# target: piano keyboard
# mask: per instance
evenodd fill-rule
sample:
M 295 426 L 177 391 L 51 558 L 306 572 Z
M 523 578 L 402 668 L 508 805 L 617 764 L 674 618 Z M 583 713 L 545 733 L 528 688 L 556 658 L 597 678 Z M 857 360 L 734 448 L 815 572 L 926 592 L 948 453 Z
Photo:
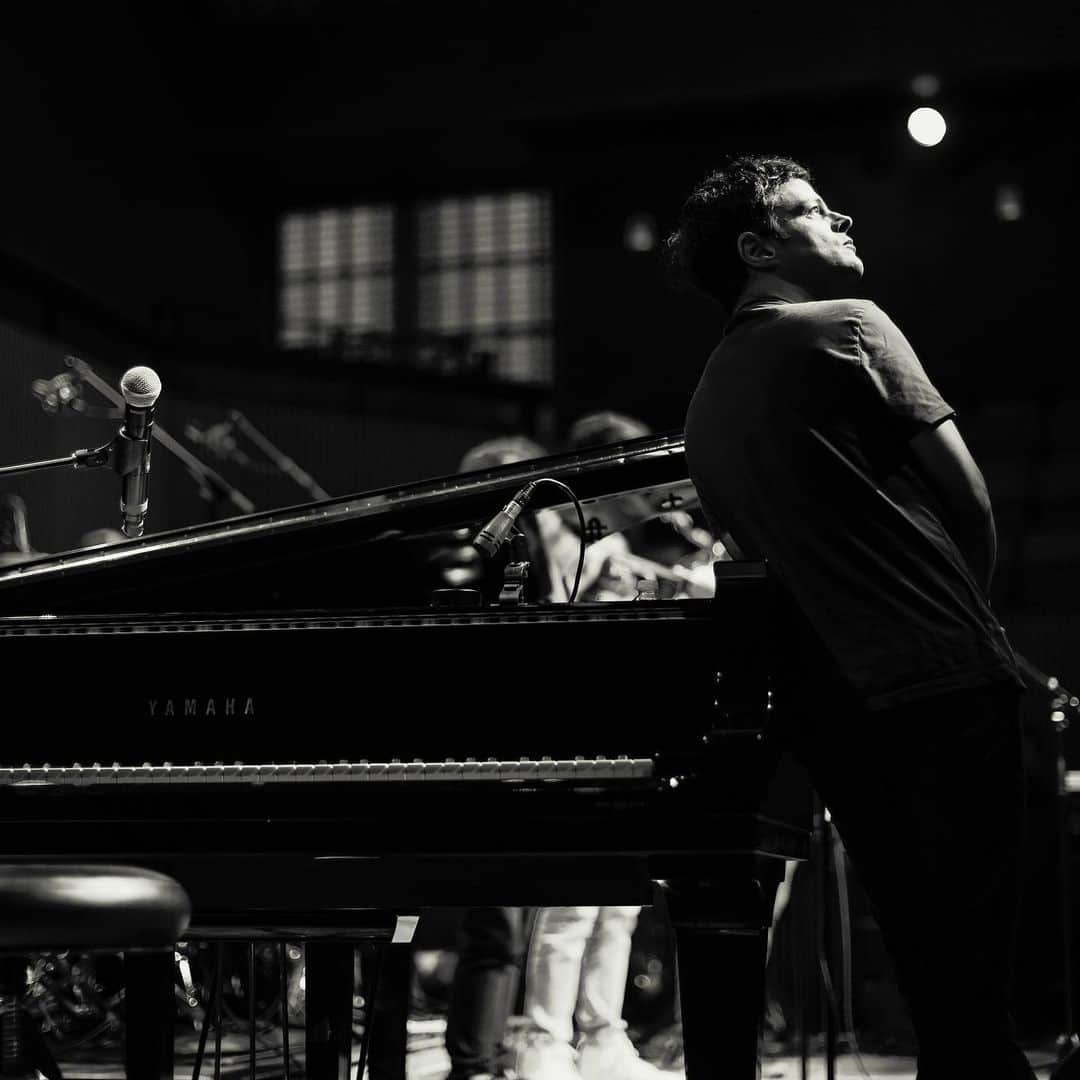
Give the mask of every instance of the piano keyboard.
M 77 786 L 139 784 L 259 784 L 333 782 L 342 783 L 456 781 L 506 782 L 517 781 L 554 781 L 587 782 L 649 779 L 654 773 L 653 759 L 621 756 L 567 759 L 472 760 L 359 762 L 190 764 L 178 765 L 169 763 L 137 765 L 102 764 L 58 766 L 28 764 L 18 767 L 0 767 L 0 786 L 72 785 Z

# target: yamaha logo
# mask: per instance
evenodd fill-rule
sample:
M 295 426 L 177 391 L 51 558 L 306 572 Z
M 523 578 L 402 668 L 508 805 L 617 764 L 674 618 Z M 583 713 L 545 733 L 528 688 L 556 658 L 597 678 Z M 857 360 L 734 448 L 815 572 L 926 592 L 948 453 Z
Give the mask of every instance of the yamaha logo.
M 254 698 L 250 697 L 225 697 L 223 698 L 184 698 L 148 699 L 149 718 L 235 716 L 255 716 Z

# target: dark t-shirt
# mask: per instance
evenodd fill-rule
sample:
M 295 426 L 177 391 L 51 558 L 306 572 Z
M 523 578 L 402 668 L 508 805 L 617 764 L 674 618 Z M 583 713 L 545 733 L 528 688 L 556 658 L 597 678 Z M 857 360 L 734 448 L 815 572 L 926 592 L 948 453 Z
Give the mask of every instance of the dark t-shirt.
M 913 435 L 954 415 L 931 383 L 906 339 L 883 311 L 863 299 L 798 303 L 767 297 L 737 311 L 710 359 L 688 410 L 685 447 L 692 477 L 713 530 L 730 535 L 746 557 L 766 557 L 847 686 L 872 710 L 934 694 L 1006 680 L 1019 682 L 1011 649 L 970 569 L 946 528 L 947 514 L 920 476 L 908 444 Z

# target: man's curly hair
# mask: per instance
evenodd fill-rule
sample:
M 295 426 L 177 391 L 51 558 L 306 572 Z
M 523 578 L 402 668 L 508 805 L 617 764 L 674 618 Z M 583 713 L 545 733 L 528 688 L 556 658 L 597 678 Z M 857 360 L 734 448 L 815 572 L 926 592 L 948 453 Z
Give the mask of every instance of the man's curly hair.
M 746 267 L 737 251 L 737 237 L 745 231 L 776 235 L 781 229 L 774 212 L 778 189 L 792 178 L 812 182 L 808 170 L 793 160 L 778 156 L 740 155 L 729 159 L 723 167 L 709 174 L 690 195 L 682 206 L 677 227 L 666 240 L 665 245 L 669 267 L 676 282 L 697 288 L 730 308 L 746 281 Z

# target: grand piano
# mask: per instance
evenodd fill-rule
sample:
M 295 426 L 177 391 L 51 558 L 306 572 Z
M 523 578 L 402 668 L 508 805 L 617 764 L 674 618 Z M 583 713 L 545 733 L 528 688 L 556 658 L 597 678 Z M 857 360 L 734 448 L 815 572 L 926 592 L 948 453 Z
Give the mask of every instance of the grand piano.
M 192 938 L 300 938 L 308 942 L 308 1075 L 348 1080 L 351 1025 L 347 992 L 353 942 L 382 939 L 403 949 L 422 910 L 446 905 L 662 904 L 676 931 L 688 1077 L 756 1077 L 766 934 L 783 860 L 807 855 L 809 818 L 805 800 L 776 783 L 769 731 L 779 598 L 760 563 L 719 563 L 715 599 L 542 605 L 500 591 L 507 549 L 488 566 L 477 594 L 440 592 L 439 550 L 472 534 L 527 482 L 547 476 L 570 486 L 582 505 L 590 537 L 693 504 L 681 435 L 673 434 L 280 510 L 27 561 L 0 571 L 0 649 L 25 705 L 9 713 L 0 755 L 0 811 L 6 860 L 118 861 L 162 869 L 182 882 L 193 900 Z M 556 485 L 541 484 L 529 507 L 570 511 L 570 500 Z

